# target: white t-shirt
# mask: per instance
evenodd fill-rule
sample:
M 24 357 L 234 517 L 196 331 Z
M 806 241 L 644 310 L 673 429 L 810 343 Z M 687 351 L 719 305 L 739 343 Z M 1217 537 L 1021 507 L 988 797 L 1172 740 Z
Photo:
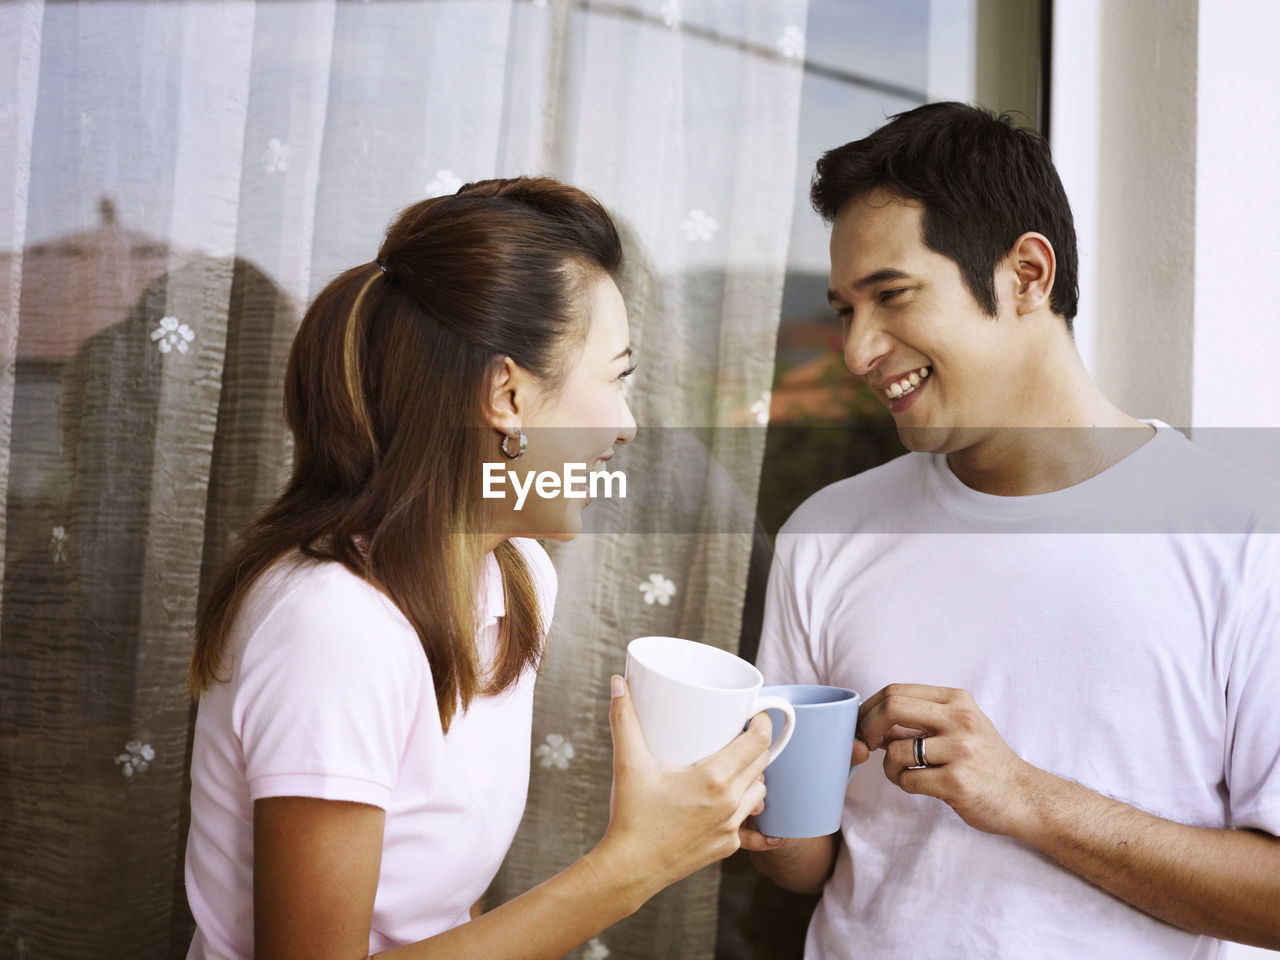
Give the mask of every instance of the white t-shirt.
M 1199 826 L 1252 828 L 1280 835 L 1280 534 L 1280 488 L 1205 454 L 1161 423 L 1156 436 L 1116 465 L 1079 485 L 1040 496 L 998 497 L 969 489 L 952 474 L 943 455 L 910 454 L 824 489 L 802 505 L 782 529 L 771 574 L 759 662 L 768 682 L 815 682 L 846 686 L 867 696 L 896 681 L 968 689 L 1014 751 L 1031 764 L 1162 817 Z M 906 794 L 884 777 L 879 752 L 850 781 L 842 824 L 843 845 L 807 933 L 807 958 L 1201 958 L 1218 956 L 1219 941 L 1181 931 L 1126 905 L 1022 843 L 971 829 L 941 800 Z
M 300 561 L 276 566 L 253 587 L 231 630 L 230 680 L 209 690 L 200 700 L 192 758 L 191 822 L 186 859 L 187 895 L 198 926 L 188 958 L 249 958 L 253 952 L 253 801 L 264 797 L 303 796 L 372 804 L 386 810 L 383 850 L 369 943 L 370 953 L 426 938 L 465 922 L 499 867 L 519 824 L 527 795 L 534 671 L 530 670 L 499 696 L 476 698 L 443 735 L 430 668 L 416 633 L 388 597 L 335 562 Z M 496 653 L 498 620 L 505 612 L 501 575 L 492 553 L 486 559 L 477 650 L 486 666 Z M 548 622 L 555 603 L 556 577 L 548 556 L 534 540 L 516 540 L 534 576 L 542 618 Z

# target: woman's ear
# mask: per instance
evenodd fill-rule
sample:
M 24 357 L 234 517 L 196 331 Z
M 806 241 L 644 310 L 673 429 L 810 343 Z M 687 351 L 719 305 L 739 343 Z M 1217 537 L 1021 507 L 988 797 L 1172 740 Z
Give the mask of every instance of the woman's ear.
M 490 423 L 502 433 L 510 435 L 523 428 L 534 398 L 537 382 L 530 374 L 509 357 L 503 357 L 492 366 L 486 398 L 486 416 Z
M 1049 303 L 1056 274 L 1056 256 L 1049 240 L 1040 233 L 1028 232 L 1018 238 L 1008 256 L 1008 263 L 1013 272 L 1014 280 L 1012 295 L 1018 315 L 1024 315 L 1035 312 Z

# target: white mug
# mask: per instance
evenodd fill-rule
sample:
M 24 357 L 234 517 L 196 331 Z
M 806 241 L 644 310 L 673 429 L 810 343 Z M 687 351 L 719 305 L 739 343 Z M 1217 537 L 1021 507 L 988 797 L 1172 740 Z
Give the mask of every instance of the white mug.
M 694 763 L 723 748 L 742 732 L 745 724 L 757 713 L 769 709 L 783 713 L 785 723 L 782 732 L 776 736 L 768 757 L 771 763 L 789 742 L 796 723 L 793 705 L 779 696 L 758 696 L 764 678 L 749 662 L 714 646 L 673 637 L 650 636 L 633 640 L 627 647 L 626 678 L 648 749 L 662 759 L 679 766 Z

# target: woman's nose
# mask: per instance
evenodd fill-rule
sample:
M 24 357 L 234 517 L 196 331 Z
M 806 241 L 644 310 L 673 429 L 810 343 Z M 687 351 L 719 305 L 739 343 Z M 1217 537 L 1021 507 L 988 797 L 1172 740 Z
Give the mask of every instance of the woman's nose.
M 625 397 L 622 397 L 622 420 L 616 442 L 623 444 L 631 442 L 635 438 L 637 431 L 637 425 Z

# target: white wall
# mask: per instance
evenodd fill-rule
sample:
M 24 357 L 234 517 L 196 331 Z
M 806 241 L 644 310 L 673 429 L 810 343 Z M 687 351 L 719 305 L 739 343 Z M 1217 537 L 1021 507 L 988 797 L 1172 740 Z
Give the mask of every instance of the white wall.
M 1076 344 L 1086 365 L 1094 376 L 1094 330 L 1096 318 L 1098 224 L 1096 196 L 1098 192 L 1101 31 L 1101 0 L 1076 0 L 1070 3 L 1053 3 L 1050 132 L 1054 161 L 1072 205 L 1078 243 L 1080 299 L 1074 325 Z
M 1196 441 L 1225 448 L 1251 466 L 1280 477 L 1280 429 L 1220 430 L 1225 427 L 1280 428 L 1280 377 L 1269 373 L 1280 361 L 1280 261 L 1273 249 L 1280 217 L 1280 73 L 1274 62 L 1280 43 L 1280 3 L 1262 0 L 1072 0 L 1055 4 L 1051 128 L 1053 151 L 1075 213 L 1082 251 L 1082 305 L 1076 339 L 1086 363 L 1105 392 L 1129 412 L 1191 427 Z M 1225 960 L 1280 957 L 1273 952 L 1231 943 Z
M 1096 204 L 1096 312 L 1092 365 L 1099 383 L 1118 406 L 1137 416 L 1153 416 L 1177 426 L 1191 426 L 1194 355 L 1196 117 L 1196 0 L 1126 0 L 1102 3 L 1098 71 L 1098 170 Z
M 1082 302 L 1076 337 L 1084 359 L 1106 391 L 1130 412 L 1193 427 L 1280 427 L 1280 379 L 1261 373 L 1280 360 L 1280 299 L 1271 292 L 1276 259 L 1270 243 L 1280 222 L 1280 72 L 1273 61 L 1280 38 L 1280 5 L 1266 0 L 1075 0 L 1054 5 L 1052 140 L 1055 158 L 1072 202 L 1080 238 Z
M 1204 0 L 1199 11 L 1198 100 L 1196 187 L 1196 261 L 1194 423 L 1198 426 L 1280 426 L 1280 376 L 1250 376 L 1259 365 L 1271 365 L 1280 359 L 1280 300 L 1277 295 L 1278 266 L 1275 245 L 1280 217 L 1280 72 L 1274 59 L 1280 42 L 1280 4 L 1263 0 Z
M 1280 4 L 1263 0 L 1201 0 L 1199 15 L 1196 208 L 1195 356 L 1193 390 L 1193 421 L 1195 438 L 1280 479 L 1280 377 L 1260 373 L 1280 363 L 1280 300 L 1276 293 L 1280 269 L 1275 249 L 1280 213 L 1280 72 L 1274 60 L 1280 41 Z M 1219 427 L 1248 427 L 1269 429 L 1223 430 Z

